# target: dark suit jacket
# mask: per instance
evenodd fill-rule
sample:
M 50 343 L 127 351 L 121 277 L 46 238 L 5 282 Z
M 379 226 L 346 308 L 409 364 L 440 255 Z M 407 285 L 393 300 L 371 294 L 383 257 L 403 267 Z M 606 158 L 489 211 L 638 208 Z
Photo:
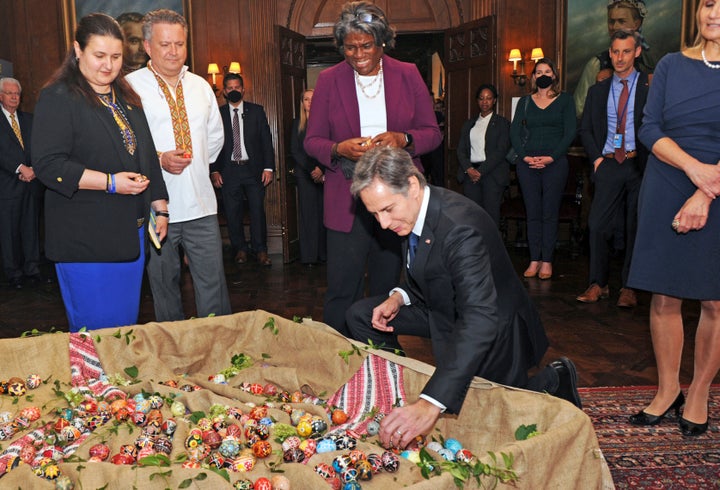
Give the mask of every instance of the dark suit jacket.
M 607 111 L 607 103 L 613 76 L 590 87 L 585 103 L 579 132 L 582 142 L 591 164 L 598 158 L 603 155 L 603 150 L 608 134 Z M 649 154 L 648 150 L 640 141 L 638 135 L 642 120 L 644 107 L 646 102 L 649 88 L 648 75 L 640 71 L 636 85 L 634 107 L 634 119 L 635 139 L 638 153 L 637 162 L 640 172 L 644 170 Z
M 0 199 L 13 199 L 20 198 L 25 191 L 29 191 L 37 185 L 36 181 L 29 183 L 20 181 L 15 172 L 20 163 L 31 167 L 31 144 L 32 114 L 17 110 L 16 115 L 23 139 L 24 149 L 20 144 L 10 124 L 4 114 L 0 110 Z
M 359 109 L 353 68 L 344 61 L 321 72 L 316 83 L 304 146 L 308 154 L 316 159 L 326 167 L 324 221 L 327 228 L 338 231 L 350 232 L 354 220 L 356 201 L 350 193 L 351 179 L 345 178 L 337 161 L 331 160 L 331 151 L 334 143 L 361 136 Z M 388 131 L 405 132 L 412 134 L 414 140 L 413 161 L 418 168 L 423 169 L 418 156 L 434 150 L 443 141 L 434 112 L 431 96 L 425 83 L 415 65 L 399 61 L 385 55 L 382 59 Z
M 118 127 L 105 106 L 94 106 L 68 89 L 64 83 L 57 83 L 42 90 L 36 106 L 32 142 L 34 171 L 39 180 L 47 186 L 45 202 L 46 255 L 50 260 L 62 262 L 104 262 L 136 260 L 140 253 L 137 235 L 137 217 L 148 216 L 151 201 L 169 198 L 151 135 L 142 108 L 130 106 L 120 100 L 137 139 L 137 148 L 134 157 L 126 151 Z M 79 190 L 79 182 L 85 168 L 107 173 L 126 171 L 140 172 L 150 178 L 149 189 L 139 196 L 112 194 L 96 190 Z
M 274 152 L 272 144 L 272 138 L 265 111 L 261 105 L 243 101 L 243 112 L 241 116 L 243 120 L 243 142 L 248 155 L 248 169 L 250 174 L 259 176 L 265 168 L 275 170 Z M 223 147 L 215 163 L 210 166 L 210 172 L 218 171 L 222 173 L 225 166 L 230 164 L 232 159 L 233 143 L 232 124 L 230 106 L 226 104 L 220 107 L 220 112 L 224 127 L 225 137 Z
M 459 412 L 473 376 L 477 375 L 494 382 L 521 387 L 527 384 L 527 369 L 538 364 L 549 345 L 539 316 L 512 264 L 495 224 L 485 211 L 466 197 L 447 189 L 429 186 L 431 192 L 426 217 L 414 260 L 407 276 L 407 283 L 403 286 L 413 304 L 426 305 L 436 370 L 422 392 L 444 404 L 451 413 Z M 407 239 L 403 256 L 407 257 Z
M 503 188 L 509 184 L 510 176 L 510 166 L 505 157 L 510 147 L 510 122 L 505 118 L 493 112 L 485 136 L 485 148 L 486 160 L 476 168 L 482 175 L 482 179 L 490 179 Z M 472 165 L 470 159 L 471 148 L 470 133 L 479 116 L 464 122 L 457 148 L 457 156 L 459 164 L 457 176 L 459 182 L 463 183 L 467 176 L 466 172 Z

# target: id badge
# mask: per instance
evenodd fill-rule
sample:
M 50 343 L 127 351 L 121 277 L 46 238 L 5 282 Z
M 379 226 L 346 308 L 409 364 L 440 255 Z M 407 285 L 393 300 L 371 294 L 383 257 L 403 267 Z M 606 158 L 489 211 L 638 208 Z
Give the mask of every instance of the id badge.
M 623 148 L 623 134 L 617 132 L 614 136 L 613 140 L 614 144 L 614 148 L 619 149 Z

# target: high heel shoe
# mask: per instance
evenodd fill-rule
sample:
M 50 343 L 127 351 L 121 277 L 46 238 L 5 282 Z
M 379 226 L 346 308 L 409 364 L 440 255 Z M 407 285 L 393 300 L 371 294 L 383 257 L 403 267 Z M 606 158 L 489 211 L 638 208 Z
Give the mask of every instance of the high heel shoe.
M 700 424 L 695 423 L 687 420 L 680 416 L 679 422 L 679 426 L 683 435 L 685 436 L 692 437 L 700 435 L 706 432 L 708 426 L 708 422 Z
M 527 278 L 531 278 L 536 277 L 540 268 L 540 264 L 538 263 L 534 268 L 532 262 L 528 267 L 523 273 L 523 277 Z
M 675 416 L 679 417 L 680 409 L 685 402 L 684 394 L 681 391 L 675 400 L 663 414 L 659 415 L 648 414 L 643 410 L 629 417 L 629 422 L 634 425 L 650 426 L 651 425 L 658 425 L 671 410 L 675 410 Z M 681 430 L 682 428 L 682 421 L 681 423 Z
M 552 269 L 552 265 L 546 266 L 546 263 L 543 263 L 539 271 L 538 275 L 539 279 L 543 280 L 547 280 L 551 278 L 553 274 Z M 549 268 L 549 272 L 547 272 L 548 267 Z

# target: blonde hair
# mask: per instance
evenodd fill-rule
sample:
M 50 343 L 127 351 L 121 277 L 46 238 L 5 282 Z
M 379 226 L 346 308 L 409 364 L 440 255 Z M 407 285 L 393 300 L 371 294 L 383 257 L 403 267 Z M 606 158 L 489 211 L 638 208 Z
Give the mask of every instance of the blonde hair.
M 706 39 L 702 36 L 700 26 L 700 13 L 703 6 L 703 2 L 699 1 L 695 16 L 696 24 L 696 28 L 697 32 L 694 44 L 693 44 L 692 48 L 697 48 L 704 49 L 706 43 Z
M 307 89 L 302 92 L 299 105 L 299 111 L 300 117 L 298 129 L 298 133 L 302 133 L 305 129 L 307 124 L 307 119 L 308 117 L 306 112 L 304 109 L 303 100 L 305 95 L 309 92 L 314 92 L 314 89 Z

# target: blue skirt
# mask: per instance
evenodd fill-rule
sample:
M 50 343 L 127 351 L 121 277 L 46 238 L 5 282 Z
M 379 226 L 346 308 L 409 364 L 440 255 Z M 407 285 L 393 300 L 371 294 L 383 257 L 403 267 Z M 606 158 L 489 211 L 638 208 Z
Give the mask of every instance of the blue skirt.
M 144 237 L 145 227 L 141 225 L 138 229 L 140 244 L 140 253 L 138 259 L 128 262 L 76 263 L 64 262 L 56 263 L 57 277 L 66 311 L 71 332 L 76 332 L 84 327 L 88 330 L 110 327 L 132 325 L 137 323 L 140 300 L 140 293 L 145 262 Z

